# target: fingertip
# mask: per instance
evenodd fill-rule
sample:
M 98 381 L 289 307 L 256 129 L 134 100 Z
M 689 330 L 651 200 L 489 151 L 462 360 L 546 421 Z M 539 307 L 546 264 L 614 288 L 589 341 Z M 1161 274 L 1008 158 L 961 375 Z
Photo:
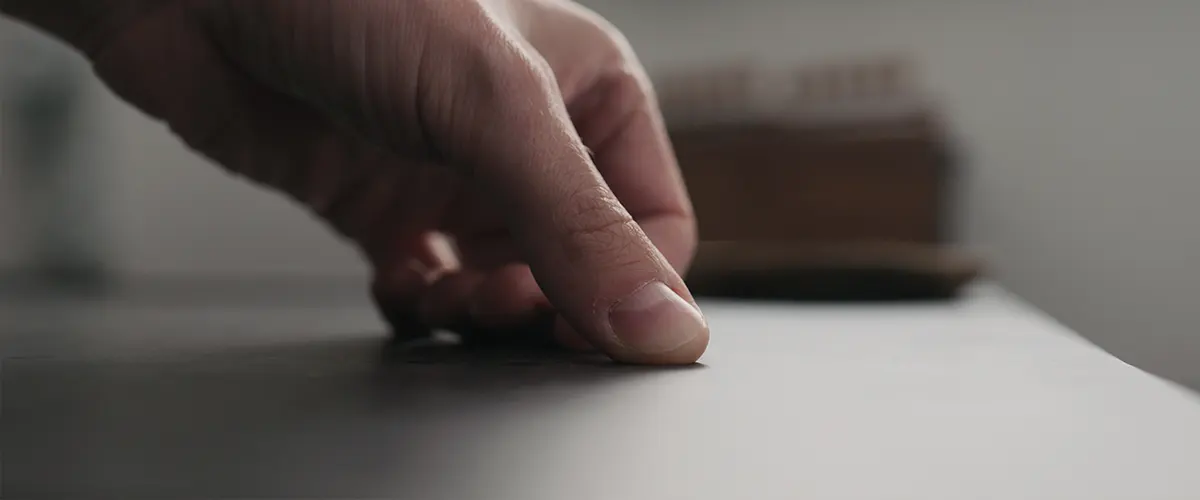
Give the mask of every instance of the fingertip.
M 695 364 L 701 359 L 707 350 L 709 342 L 709 336 L 706 328 L 703 334 L 695 337 L 683 345 L 666 352 L 656 353 L 624 352 L 610 355 L 616 361 L 624 363 L 642 365 L 653 365 L 674 366 Z
M 642 286 L 613 305 L 608 316 L 612 339 L 609 353 L 615 360 L 643 364 L 690 364 L 698 360 L 706 350 L 709 339 L 709 328 L 707 322 L 699 308 L 680 293 L 660 281 L 653 281 Z
M 429 276 L 414 266 L 403 265 L 390 269 L 378 270 L 373 277 L 369 290 L 370 296 L 382 318 L 395 336 L 406 338 L 413 338 L 428 334 L 428 329 L 422 322 L 417 311 L 419 297 L 430 282 Z

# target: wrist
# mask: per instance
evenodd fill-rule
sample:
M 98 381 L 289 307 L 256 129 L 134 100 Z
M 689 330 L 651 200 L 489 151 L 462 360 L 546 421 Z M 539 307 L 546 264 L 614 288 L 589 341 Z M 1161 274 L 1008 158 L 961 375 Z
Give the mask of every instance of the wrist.
M 89 56 L 94 55 L 102 46 L 131 22 L 155 7 L 175 0 L 1 0 L 0 11 L 58 38 Z

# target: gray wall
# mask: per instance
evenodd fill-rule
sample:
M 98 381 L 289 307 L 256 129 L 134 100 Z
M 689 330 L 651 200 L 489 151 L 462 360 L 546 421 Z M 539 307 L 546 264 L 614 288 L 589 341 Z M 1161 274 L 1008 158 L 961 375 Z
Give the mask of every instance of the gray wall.
M 10 177 L 5 160 L 7 154 L 3 137 L 3 118 L 5 111 L 4 101 L 0 98 L 0 269 L 13 265 L 16 257 L 21 252 L 13 229 L 17 219 L 10 202 L 12 197 L 10 183 Z
M 119 101 L 85 72 L 88 79 L 77 130 L 82 130 L 80 154 L 91 171 L 102 170 L 103 175 L 93 176 L 102 204 L 98 222 L 106 225 L 107 240 L 103 242 L 117 272 L 130 275 L 241 276 L 358 277 L 366 272 L 356 255 L 333 238 L 331 233 L 279 196 L 263 192 L 222 172 L 186 149 L 162 126 Z M 47 42 L 31 44 L 28 28 L 0 19 L 0 52 L 20 43 L 22 53 L 0 59 L 0 86 L 6 81 L 12 94 L 15 82 L 28 81 L 46 59 L 59 59 L 57 54 L 31 58 L 26 55 L 57 44 Z M 4 216 L 19 209 L 12 194 L 13 176 L 5 174 L 0 181 L 0 243 L 18 243 L 16 224 L 5 224 Z M 0 253 L 0 269 L 22 263 L 20 245 L 4 244 L 5 250 Z M 66 63 L 86 70 L 83 60 L 71 56 Z
M 974 0 L 744 1 L 587 1 L 625 30 L 651 70 L 752 55 L 766 65 L 900 49 L 918 55 L 928 80 L 947 102 L 973 161 L 960 223 L 962 237 L 987 256 L 1001 282 L 1125 360 L 1200 388 L 1200 331 L 1191 310 L 1200 305 L 1192 284 L 1200 281 L 1200 225 L 1191 219 L 1200 211 L 1200 177 L 1195 146 L 1200 136 L 1200 58 L 1194 56 L 1200 41 L 1200 3 L 1190 0 L 1089 0 L 997 1 Z M 97 116 L 109 126 L 96 136 L 109 141 L 105 153 L 113 163 L 111 209 L 119 267 L 135 274 L 268 274 L 354 276 L 364 272 L 356 259 L 324 230 L 280 198 L 262 195 L 186 153 L 165 131 L 97 91 Z
M 893 49 L 912 51 L 925 67 L 928 79 L 948 104 L 971 156 L 972 170 L 962 208 L 961 235 L 984 252 L 1002 283 L 1129 362 L 1200 388 L 1200 328 L 1194 310 L 1199 307 L 1200 251 L 1200 161 L 1196 146 L 1200 132 L 1200 29 L 1200 2 L 1155 0 L 1053 0 L 1033 1 L 865 0 L 849 2 L 707 1 L 680 3 L 593 0 L 588 3 L 622 27 L 650 68 L 752 55 L 767 64 Z

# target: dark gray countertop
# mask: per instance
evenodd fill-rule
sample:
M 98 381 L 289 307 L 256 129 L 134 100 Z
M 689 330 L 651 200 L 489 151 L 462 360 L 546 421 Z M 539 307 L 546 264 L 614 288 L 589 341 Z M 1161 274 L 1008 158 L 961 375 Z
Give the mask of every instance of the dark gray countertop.
M 1200 497 L 1200 403 L 1190 395 L 1108 356 L 996 289 L 984 288 L 956 303 L 913 305 L 799 305 L 711 302 L 705 304 L 713 329 L 713 345 L 700 366 L 682 369 L 623 368 L 594 358 L 559 356 L 528 351 L 469 350 L 432 344 L 392 345 L 364 295 L 351 287 L 277 290 L 246 285 L 202 293 L 202 286 L 86 298 L 10 295 L 0 305 L 3 498 L 357 498 L 486 499 L 843 498 L 958 500 L 966 498 L 1191 500 Z

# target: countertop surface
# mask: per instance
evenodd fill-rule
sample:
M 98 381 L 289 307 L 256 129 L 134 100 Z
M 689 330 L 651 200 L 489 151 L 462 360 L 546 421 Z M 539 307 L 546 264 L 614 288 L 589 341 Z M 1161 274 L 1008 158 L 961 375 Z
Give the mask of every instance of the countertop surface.
M 1086 499 L 1192 500 L 1200 497 L 1200 399 L 1123 363 L 998 289 L 984 285 L 956 303 L 815 305 L 706 301 L 714 341 L 700 366 L 658 369 L 617 366 L 593 358 L 518 351 L 480 351 L 436 344 L 392 345 L 367 302 L 356 294 L 276 292 L 245 287 L 204 295 L 148 293 L 89 299 L 6 297 L 0 304 L 4 498 L 192 498 L 655 499 Z

